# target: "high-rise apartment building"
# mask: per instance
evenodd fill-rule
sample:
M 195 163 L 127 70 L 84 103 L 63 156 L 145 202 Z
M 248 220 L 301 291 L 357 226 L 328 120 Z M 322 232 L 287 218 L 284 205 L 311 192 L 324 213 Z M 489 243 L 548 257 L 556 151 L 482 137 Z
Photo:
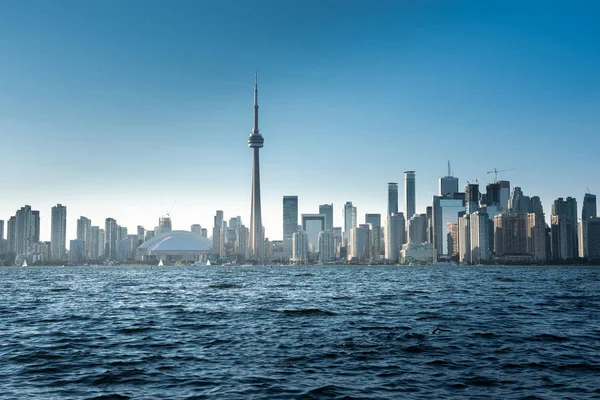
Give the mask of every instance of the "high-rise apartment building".
M 470 215 L 470 262 L 477 265 L 483 261 L 487 261 L 491 259 L 489 241 L 489 216 L 483 211 L 479 210 Z
M 202 229 L 200 224 L 192 224 L 190 228 L 190 230 L 193 234 L 194 233 L 198 235 L 201 235 Z
M 588 193 L 585 193 L 583 202 L 582 213 L 582 220 L 586 221 L 592 217 L 597 217 L 597 210 L 596 195 Z
M 83 248 L 83 260 L 91 258 L 91 233 L 91 220 L 83 216 L 81 216 L 77 221 L 77 232 L 76 239 L 80 241 Z M 76 243 L 79 247 L 80 244 Z M 70 257 L 71 260 L 74 257 Z M 82 260 L 78 261 L 81 262 Z M 71 253 L 71 247 L 70 250 Z
M 117 245 L 118 225 L 116 220 L 110 217 L 105 219 L 105 224 L 104 253 L 104 257 L 109 260 L 116 260 L 117 252 Z
M 293 245 L 293 234 L 298 230 L 298 196 L 283 196 L 283 244 L 284 252 L 288 253 L 288 257 L 292 257 Z
M 346 202 L 344 206 L 343 213 L 344 227 L 343 238 L 346 246 L 348 246 L 350 242 L 350 235 L 351 229 L 357 225 L 357 209 L 352 204 L 352 202 Z
M 510 183 L 509 181 L 502 180 L 497 182 L 500 186 L 500 204 L 503 210 L 508 210 L 509 199 L 510 195 Z
M 352 228 L 350 236 L 350 252 L 348 258 L 350 260 L 355 260 L 360 262 L 364 262 L 370 258 L 370 229 L 369 225 L 365 224 L 361 224 L 358 226 Z
M 293 235 L 292 246 L 293 244 L 293 253 L 292 257 L 293 261 L 298 262 L 304 262 L 308 261 L 308 251 L 309 253 L 308 244 L 308 238 L 307 233 L 300 229 L 298 229 Z
M 58 203 L 56 206 L 52 207 L 51 222 L 51 259 L 59 261 L 64 261 L 66 258 L 66 225 L 67 211 L 66 207 Z
M 600 260 L 600 218 L 592 216 L 587 222 L 587 248 L 588 252 L 587 256 L 589 260 Z
M 577 203 L 575 199 L 570 196 L 565 199 L 559 198 L 553 202 L 552 209 L 552 254 L 554 259 L 570 259 L 578 256 L 579 252 L 577 221 Z M 555 216 L 560 218 L 554 218 Z
M 325 230 L 329 231 L 333 230 L 333 204 L 324 204 L 319 206 L 319 214 L 325 215 L 326 219 L 325 224 Z
M 458 221 L 458 259 L 461 264 L 470 264 L 471 262 L 470 223 L 470 219 L 471 215 L 465 212 L 461 212 Z
M 385 259 L 391 262 L 398 262 L 402 245 L 404 241 L 405 221 L 403 213 L 395 213 L 387 217 L 385 240 Z
M 471 214 L 478 210 L 479 206 L 479 184 L 470 184 L 470 183 L 465 186 L 465 202 L 466 210 L 465 210 L 467 214 Z
M 415 214 L 416 210 L 416 196 L 415 171 L 404 171 L 405 197 L 405 218 L 408 220 Z
M 408 243 L 421 244 L 427 242 L 427 218 L 426 214 L 416 214 L 408 220 L 408 225 L 407 232 L 408 239 Z
M 137 244 L 138 246 L 142 244 L 143 244 L 145 237 L 145 228 L 142 226 L 138 225 L 137 228 Z
M 390 182 L 389 184 L 388 182 L 388 197 L 387 212 L 387 216 L 391 215 L 395 213 L 398 213 L 398 184 L 394 182 Z
M 331 261 L 335 259 L 335 244 L 333 230 L 327 230 L 319 233 L 318 237 L 319 247 L 319 256 L 318 258 L 320 262 L 326 262 Z
M 365 216 L 365 224 L 370 226 L 370 251 L 371 257 L 378 257 L 381 253 L 381 214 L 366 213 Z

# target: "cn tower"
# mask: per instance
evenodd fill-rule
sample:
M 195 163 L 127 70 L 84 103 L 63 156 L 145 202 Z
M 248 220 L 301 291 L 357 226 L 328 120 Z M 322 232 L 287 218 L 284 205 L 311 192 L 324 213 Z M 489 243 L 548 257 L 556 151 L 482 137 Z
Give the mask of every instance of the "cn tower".
M 257 73 L 255 73 L 254 98 L 254 128 L 248 139 L 248 146 L 253 149 L 252 186 L 251 214 L 250 228 L 248 246 L 248 258 L 252 260 L 262 261 L 263 257 L 263 252 L 264 242 L 262 225 L 261 208 L 260 183 L 259 149 L 263 147 L 264 140 L 262 136 L 259 132 L 258 123 L 258 100 Z

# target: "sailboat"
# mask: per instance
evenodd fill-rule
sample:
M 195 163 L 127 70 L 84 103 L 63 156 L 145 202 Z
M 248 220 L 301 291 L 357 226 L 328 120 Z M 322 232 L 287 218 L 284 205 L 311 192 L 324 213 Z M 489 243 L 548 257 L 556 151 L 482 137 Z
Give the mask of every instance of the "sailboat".
M 163 265 L 163 261 L 164 260 L 160 259 L 158 266 L 163 266 L 164 264 Z
M 27 267 L 28 266 L 26 260 L 24 260 L 22 264 L 22 267 Z
M 206 266 L 210 266 L 211 264 L 209 259 L 207 259 Z

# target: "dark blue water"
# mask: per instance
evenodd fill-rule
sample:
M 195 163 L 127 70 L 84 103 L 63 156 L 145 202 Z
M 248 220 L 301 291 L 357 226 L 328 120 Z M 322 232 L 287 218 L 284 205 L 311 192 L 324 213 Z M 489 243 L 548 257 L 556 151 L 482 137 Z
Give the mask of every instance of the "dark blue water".
M 107 398 L 238 398 L 472 398 L 520 399 L 525 398 L 600 398 L 600 268 L 558 267 L 215 267 L 49 267 L 45 268 L 0 268 L 0 397 L 4 399 Z M 438 334 L 429 333 L 438 326 L 444 330 Z

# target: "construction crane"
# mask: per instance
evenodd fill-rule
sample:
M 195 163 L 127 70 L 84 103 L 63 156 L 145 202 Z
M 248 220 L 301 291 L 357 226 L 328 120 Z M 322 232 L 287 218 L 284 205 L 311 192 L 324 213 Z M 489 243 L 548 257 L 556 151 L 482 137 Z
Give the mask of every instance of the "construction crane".
M 487 174 L 495 173 L 494 174 L 494 183 L 497 183 L 497 174 L 500 172 L 512 171 L 516 169 L 512 168 L 513 169 L 507 169 L 499 170 L 495 168 L 491 171 L 488 171 Z
M 175 200 L 172 206 L 169 211 L 166 212 L 166 217 L 169 218 L 170 216 L 170 214 L 175 205 L 176 201 L 177 200 Z

